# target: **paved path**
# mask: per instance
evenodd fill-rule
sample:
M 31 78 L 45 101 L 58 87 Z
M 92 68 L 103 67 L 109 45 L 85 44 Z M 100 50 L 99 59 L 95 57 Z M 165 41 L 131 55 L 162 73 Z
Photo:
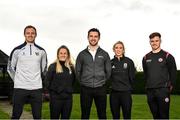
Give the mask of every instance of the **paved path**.
M 5 100 L 0 100 L 0 108 L 5 112 L 9 114 L 10 117 L 12 113 L 12 106 L 9 101 Z M 22 116 L 21 114 L 21 119 L 33 119 L 32 114 L 29 112 L 23 111 Z

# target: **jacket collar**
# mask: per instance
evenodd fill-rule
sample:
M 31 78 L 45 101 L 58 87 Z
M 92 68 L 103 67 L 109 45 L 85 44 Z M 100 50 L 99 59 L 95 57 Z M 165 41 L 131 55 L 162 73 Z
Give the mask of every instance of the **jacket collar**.
M 86 47 L 88 48 L 84 49 L 89 52 L 89 46 Z M 100 46 L 98 46 L 97 51 L 101 50 Z
M 123 57 L 120 57 L 120 60 L 115 56 L 114 55 L 114 60 L 116 60 L 121 61 L 125 58 L 124 54 Z
M 27 43 L 26 41 L 22 44 L 27 45 L 35 45 L 35 43 Z

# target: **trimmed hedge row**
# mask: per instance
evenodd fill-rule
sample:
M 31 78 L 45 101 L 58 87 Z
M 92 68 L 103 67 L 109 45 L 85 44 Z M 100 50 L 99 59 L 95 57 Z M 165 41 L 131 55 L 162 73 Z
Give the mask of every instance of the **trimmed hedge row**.
M 138 72 L 136 75 L 136 80 L 133 87 L 134 88 L 133 93 L 138 94 L 144 94 L 145 92 L 145 81 L 143 76 L 143 72 Z M 174 88 L 173 89 L 172 94 L 175 94 L 180 95 L 180 72 L 178 69 L 177 73 L 177 77 Z
M 143 72 L 137 72 L 136 75 L 136 79 L 133 86 L 133 94 L 144 94 L 146 93 L 145 88 L 145 82 L 143 74 Z M 177 78 L 174 89 L 173 88 L 172 94 L 175 94 L 180 95 L 180 70 L 178 70 L 177 74 Z M 80 86 L 78 81 L 76 81 L 74 87 L 74 91 L 75 93 L 79 93 L 80 91 Z M 106 88 L 107 86 L 107 91 L 109 94 L 110 88 L 110 81 L 107 81 Z

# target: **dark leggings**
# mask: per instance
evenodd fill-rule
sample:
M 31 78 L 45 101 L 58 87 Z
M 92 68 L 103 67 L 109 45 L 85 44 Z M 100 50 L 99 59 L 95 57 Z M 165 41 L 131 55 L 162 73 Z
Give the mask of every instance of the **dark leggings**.
M 131 115 L 132 101 L 131 92 L 129 91 L 121 91 L 123 92 L 116 91 L 112 91 L 110 95 L 110 105 L 113 118 L 114 119 L 120 119 L 120 110 L 122 107 L 123 118 L 126 119 L 131 119 Z
M 71 114 L 72 106 L 72 96 L 70 93 L 69 97 L 65 98 L 62 98 L 60 94 L 56 94 L 51 92 L 50 97 L 50 118 L 53 119 L 59 119 L 61 115 L 61 119 L 69 119 Z

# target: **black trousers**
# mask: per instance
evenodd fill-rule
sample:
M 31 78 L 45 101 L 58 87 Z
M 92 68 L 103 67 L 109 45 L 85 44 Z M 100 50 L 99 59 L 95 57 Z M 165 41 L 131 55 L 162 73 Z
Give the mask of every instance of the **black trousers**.
M 149 106 L 154 119 L 169 119 L 169 115 L 170 99 L 170 93 L 169 88 L 158 88 L 156 89 L 147 89 L 147 98 L 148 104 Z
M 91 108 L 93 100 L 94 99 L 95 104 L 97 111 L 99 120 L 100 119 L 106 119 L 106 108 L 107 98 L 105 86 L 101 87 L 93 88 L 82 86 L 81 87 L 80 97 L 81 107 L 81 114 L 82 112 L 81 117 L 83 119 L 89 119 Z
M 31 104 L 32 112 L 34 120 L 35 119 L 41 119 L 42 102 L 42 91 L 41 89 L 33 90 L 15 89 L 17 88 L 14 89 L 13 100 L 13 104 L 12 119 L 20 119 L 23 109 L 24 104 L 28 102 Z
M 50 117 L 52 119 L 59 119 L 61 115 L 61 119 L 69 119 L 71 114 L 72 106 L 72 94 L 71 94 L 64 96 L 66 94 L 58 94 L 54 92 L 50 92 Z
M 115 91 L 113 89 L 110 95 L 110 106 L 113 118 L 114 119 L 120 119 L 120 109 L 122 109 L 123 117 L 125 119 L 131 119 L 131 114 L 132 102 L 131 91 Z

